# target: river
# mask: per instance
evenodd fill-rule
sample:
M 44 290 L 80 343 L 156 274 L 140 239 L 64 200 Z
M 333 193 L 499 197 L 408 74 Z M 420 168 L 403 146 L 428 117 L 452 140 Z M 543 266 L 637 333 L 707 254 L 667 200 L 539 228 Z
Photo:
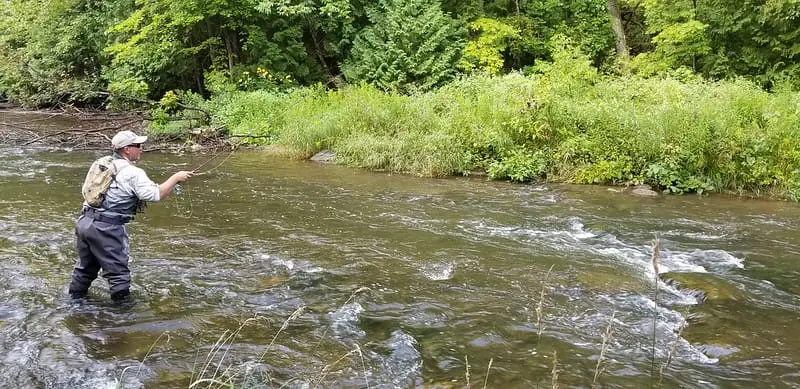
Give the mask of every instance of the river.
M 152 205 L 128 227 L 131 237 L 134 305 L 112 305 L 103 278 L 96 279 L 87 302 L 73 303 L 64 294 L 75 259 L 73 227 L 80 204 L 80 185 L 90 162 L 103 153 L 50 147 L 0 147 L 0 388 L 169 388 L 204 387 L 233 379 L 238 387 L 339 388 L 456 388 L 471 387 L 506 388 L 553 387 L 554 360 L 559 388 L 588 388 L 595 381 L 604 388 L 683 387 L 688 388 L 800 388 L 800 207 L 793 203 L 712 196 L 668 196 L 650 199 L 599 186 L 523 185 L 487 181 L 484 177 L 427 179 L 290 160 L 255 151 L 214 154 L 146 153 L 139 165 L 157 182 L 177 170 L 222 165 L 183 184 L 180 193 Z M 705 301 L 664 275 L 684 273 L 708 287 Z M 657 232 L 660 244 L 658 296 L 654 296 L 651 240 Z M 603 334 L 611 328 L 604 348 Z

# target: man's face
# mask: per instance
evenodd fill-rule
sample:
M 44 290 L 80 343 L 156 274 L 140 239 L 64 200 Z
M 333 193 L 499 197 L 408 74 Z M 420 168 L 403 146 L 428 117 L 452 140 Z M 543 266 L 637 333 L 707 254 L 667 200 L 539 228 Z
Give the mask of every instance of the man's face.
M 142 150 L 141 149 L 141 144 L 131 144 L 133 145 L 125 146 L 125 147 L 128 158 L 131 161 L 136 161 L 140 159 Z

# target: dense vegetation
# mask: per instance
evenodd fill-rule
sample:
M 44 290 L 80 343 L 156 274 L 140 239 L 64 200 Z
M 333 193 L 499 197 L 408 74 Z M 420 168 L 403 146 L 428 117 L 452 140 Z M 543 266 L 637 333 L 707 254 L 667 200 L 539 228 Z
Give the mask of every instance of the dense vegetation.
M 797 198 L 800 194 L 800 148 L 797 144 L 800 109 L 800 2 L 793 0 L 390 0 L 369 1 L 357 0 L 6 0 L 0 15 L 0 94 L 17 103 L 33 106 L 75 104 L 121 109 L 152 102 L 156 119 L 178 114 L 187 104 L 207 107 L 216 122 L 236 135 L 256 136 L 250 141 L 281 143 L 306 154 L 325 148 L 335 149 L 342 163 L 428 175 L 464 174 L 481 167 L 492 177 L 522 181 L 537 179 L 592 183 L 650 183 L 673 192 L 720 190 L 763 192 Z M 176 122 L 155 121 L 157 129 L 174 128 Z

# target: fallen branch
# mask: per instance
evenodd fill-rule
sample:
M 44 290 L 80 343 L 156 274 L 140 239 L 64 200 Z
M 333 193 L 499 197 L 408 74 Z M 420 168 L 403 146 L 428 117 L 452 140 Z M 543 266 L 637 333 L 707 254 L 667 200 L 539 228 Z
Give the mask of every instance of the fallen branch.
M 28 131 L 32 131 L 34 130 L 33 128 L 21 126 L 15 123 L 12 123 L 0 122 L 0 126 L 4 126 L 14 128 Z
M 157 121 L 155 120 L 162 121 L 162 120 L 169 121 L 189 121 L 193 120 L 200 121 L 206 120 L 202 117 L 178 117 L 158 118 L 158 119 L 148 116 L 144 116 L 143 115 L 142 120 L 149 121 Z
M 233 135 L 228 135 L 229 137 L 244 138 L 273 138 L 277 136 L 273 135 L 245 135 L 231 134 Z
M 26 124 L 48 120 L 56 116 L 58 116 L 61 114 L 55 113 L 54 114 L 50 114 L 46 117 L 42 118 L 33 119 L 25 121 L 13 123 L 0 123 L 0 124 L 8 126 L 18 126 L 24 124 Z
M 27 142 L 23 143 L 22 146 L 26 146 L 37 142 L 50 137 L 66 134 L 81 135 L 81 134 L 86 135 L 90 134 L 104 132 L 102 131 L 118 130 L 133 124 L 140 120 L 137 118 L 115 126 L 110 126 L 87 130 L 71 128 L 43 135 L 37 138 Z

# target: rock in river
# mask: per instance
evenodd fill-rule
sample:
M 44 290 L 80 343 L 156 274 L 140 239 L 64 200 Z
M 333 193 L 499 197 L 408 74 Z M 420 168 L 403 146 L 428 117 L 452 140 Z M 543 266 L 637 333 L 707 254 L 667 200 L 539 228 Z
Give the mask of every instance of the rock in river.
M 708 273 L 672 272 L 659 275 L 666 283 L 677 286 L 681 289 L 685 289 L 698 292 L 699 293 L 695 293 L 699 302 L 720 302 L 739 301 L 744 300 L 744 296 L 742 292 L 728 281 L 718 276 Z

